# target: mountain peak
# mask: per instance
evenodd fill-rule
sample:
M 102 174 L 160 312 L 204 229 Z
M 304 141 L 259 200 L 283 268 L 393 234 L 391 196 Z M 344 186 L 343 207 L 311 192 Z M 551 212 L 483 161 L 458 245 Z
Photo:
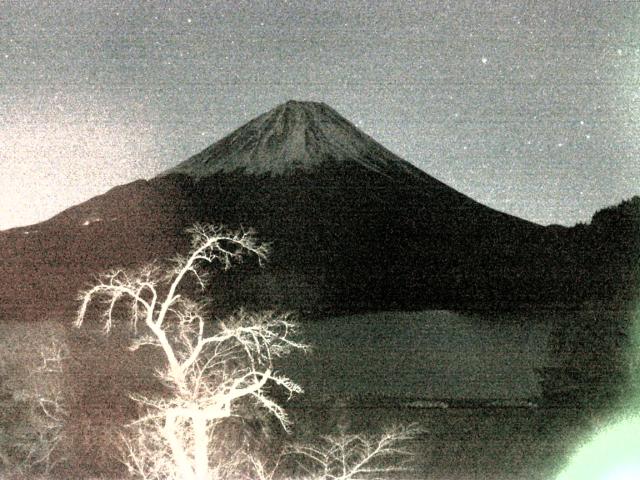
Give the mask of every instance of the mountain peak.
M 214 144 L 163 174 L 181 173 L 196 177 L 205 177 L 216 173 L 240 170 L 249 174 L 287 174 L 297 170 L 309 170 L 327 162 L 339 163 L 354 162 L 371 170 L 382 172 L 392 169 L 413 170 L 408 164 L 368 136 L 326 104 L 319 102 L 290 100 L 255 118 Z
M 281 108 L 296 108 L 313 107 L 317 107 L 319 106 L 327 108 L 328 106 L 323 102 L 306 101 L 290 99 L 284 103 L 279 105 L 280 106 L 275 107 L 276 109 Z

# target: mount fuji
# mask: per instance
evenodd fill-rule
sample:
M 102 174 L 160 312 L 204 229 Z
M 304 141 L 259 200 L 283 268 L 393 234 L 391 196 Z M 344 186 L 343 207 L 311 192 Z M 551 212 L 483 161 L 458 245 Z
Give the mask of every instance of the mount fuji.
M 118 266 L 130 267 L 185 251 L 189 246 L 184 230 L 196 221 L 256 229 L 260 239 L 272 243 L 269 264 L 260 270 L 249 264 L 219 277 L 214 297 L 224 306 L 243 305 L 294 309 L 318 314 L 424 308 L 501 308 L 572 300 L 571 283 L 585 268 L 575 257 L 578 247 L 563 248 L 568 229 L 544 227 L 481 205 L 393 154 L 324 103 L 289 101 L 254 119 L 196 155 L 153 178 L 119 186 L 36 225 L 0 232 L 0 316 L 12 317 L 73 308 L 76 292 L 87 284 L 95 273 Z

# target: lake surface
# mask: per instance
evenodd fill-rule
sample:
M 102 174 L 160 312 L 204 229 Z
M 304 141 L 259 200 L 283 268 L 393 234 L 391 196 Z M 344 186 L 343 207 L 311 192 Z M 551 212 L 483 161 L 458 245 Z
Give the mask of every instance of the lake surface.
M 540 393 L 535 369 L 550 364 L 550 332 L 559 321 L 573 323 L 581 328 L 595 312 L 534 312 L 491 315 L 468 315 L 442 311 L 382 313 L 341 317 L 302 323 L 302 337 L 315 348 L 307 355 L 297 354 L 278 363 L 280 368 L 306 389 L 299 402 L 286 405 L 293 419 L 294 433 L 306 440 L 344 428 L 352 432 L 374 433 L 391 424 L 417 424 L 423 431 L 411 446 L 415 454 L 415 472 L 402 478 L 438 480 L 543 480 L 553 478 L 569 461 L 579 441 L 592 435 L 600 420 L 593 422 L 576 408 L 404 408 L 402 401 L 396 407 L 385 405 L 359 405 L 346 402 L 311 404 L 324 396 L 379 395 L 404 398 L 461 399 L 511 399 L 534 398 Z M 23 373 L 40 362 L 39 347 L 65 335 L 86 336 L 91 355 L 96 355 L 115 338 L 101 335 L 97 324 L 95 339 L 89 329 L 72 330 L 67 323 L 53 322 L 15 323 L 0 328 L 0 348 L 9 355 L 3 359 L 6 372 Z M 91 376 L 97 379 L 95 384 L 87 381 L 93 402 L 111 410 L 114 404 L 100 400 L 99 392 L 111 391 L 113 378 L 123 378 L 120 374 L 140 371 L 140 355 L 129 352 L 117 361 L 98 362 L 105 370 L 91 369 Z M 7 386 L 10 391 L 25 389 L 28 375 L 20 374 Z M 114 396 L 123 399 L 129 391 L 141 392 L 135 381 Z
M 286 360 L 286 372 L 305 387 L 305 399 L 311 399 L 321 395 L 354 394 L 372 394 L 432 398 L 511 399 L 532 398 L 539 395 L 538 377 L 535 370 L 545 365 L 549 356 L 549 336 L 554 319 L 547 313 L 529 313 L 468 315 L 442 311 L 425 311 L 421 312 L 396 312 L 338 317 L 303 324 L 302 336 L 314 349 L 306 355 L 297 354 Z
M 413 454 L 408 471 L 384 477 L 393 480 L 552 480 L 569 461 L 579 439 L 589 436 L 594 427 L 583 419 L 580 411 L 575 409 L 475 408 L 424 409 L 375 407 L 371 408 L 323 409 L 312 407 L 304 409 L 289 409 L 294 421 L 294 433 L 309 443 L 323 434 L 336 434 L 336 427 L 346 423 L 347 431 L 376 435 L 390 425 L 417 425 L 421 432 L 406 446 Z

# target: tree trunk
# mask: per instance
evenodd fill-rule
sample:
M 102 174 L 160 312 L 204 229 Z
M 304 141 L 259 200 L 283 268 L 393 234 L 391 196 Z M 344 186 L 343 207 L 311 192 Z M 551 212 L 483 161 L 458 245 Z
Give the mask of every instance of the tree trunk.
M 184 480 L 195 480 L 201 478 L 194 475 L 194 471 L 191 466 L 182 444 L 176 433 L 176 420 L 177 420 L 175 412 L 168 411 L 166 416 L 165 423 L 165 436 L 171 448 L 173 459 L 180 474 Z
M 198 480 L 208 480 L 209 476 L 208 465 L 209 467 L 207 420 L 204 415 L 194 415 L 192 418 L 194 438 L 194 451 L 195 473 L 195 478 Z

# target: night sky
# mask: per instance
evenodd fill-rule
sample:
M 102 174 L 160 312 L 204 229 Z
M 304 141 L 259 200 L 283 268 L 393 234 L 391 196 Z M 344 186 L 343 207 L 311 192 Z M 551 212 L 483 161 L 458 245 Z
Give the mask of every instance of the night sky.
M 392 151 L 456 189 L 489 206 L 542 224 L 587 222 L 595 210 L 640 193 L 640 3 L 631 1 L 393 2 L 164 2 L 93 0 L 0 0 L 0 229 L 37 222 L 119 184 L 150 177 L 192 155 L 259 114 L 289 99 L 324 101 Z

